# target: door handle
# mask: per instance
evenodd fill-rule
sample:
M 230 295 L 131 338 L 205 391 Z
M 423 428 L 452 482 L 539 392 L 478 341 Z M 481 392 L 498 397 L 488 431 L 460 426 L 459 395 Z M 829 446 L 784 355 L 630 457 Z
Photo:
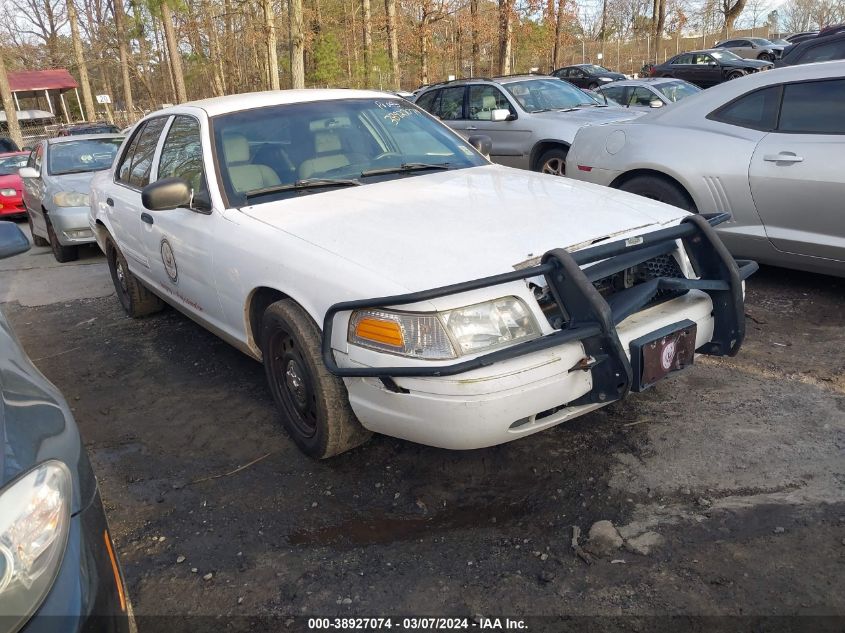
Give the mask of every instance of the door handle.
M 106 203 L 107 205 L 112 207 L 114 206 L 114 202 L 112 198 L 110 198 L 110 197 L 106 199 Z
M 773 162 L 794 163 L 803 162 L 804 158 L 791 153 L 780 153 L 775 155 L 769 154 L 763 156 L 763 160 L 769 162 Z
M 152 225 L 154 224 L 154 220 L 153 218 L 149 213 L 143 212 L 140 217 L 143 222 Z
M 474 131 L 478 129 L 476 126 L 469 126 L 464 129 L 471 131 Z

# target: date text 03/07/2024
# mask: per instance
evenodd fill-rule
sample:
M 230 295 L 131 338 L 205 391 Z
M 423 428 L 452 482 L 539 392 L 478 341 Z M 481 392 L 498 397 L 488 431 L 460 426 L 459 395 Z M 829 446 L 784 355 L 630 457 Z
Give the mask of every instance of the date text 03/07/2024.
M 382 629 L 443 631 L 448 630 L 528 630 L 525 620 L 517 618 L 477 617 L 473 618 L 408 617 L 402 618 L 381 617 L 319 618 L 309 618 L 307 625 L 309 630 L 378 630 Z

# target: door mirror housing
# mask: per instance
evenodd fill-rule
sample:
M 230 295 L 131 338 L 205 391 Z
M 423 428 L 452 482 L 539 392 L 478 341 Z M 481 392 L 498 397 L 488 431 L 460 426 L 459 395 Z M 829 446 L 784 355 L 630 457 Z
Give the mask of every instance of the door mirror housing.
M 505 108 L 501 108 L 499 109 L 493 109 L 491 112 L 491 121 L 498 122 L 512 120 L 512 116 L 509 110 Z
M 27 251 L 30 247 L 30 243 L 22 231 L 14 222 L 6 221 L 0 221 L 0 259 L 11 257 Z
M 468 141 L 475 149 L 488 158 L 492 149 L 492 140 L 489 136 L 483 135 L 475 135 L 469 137 Z
M 19 176 L 22 178 L 38 178 L 40 175 L 39 171 L 32 167 L 23 167 L 18 170 Z
M 664 102 L 659 99 L 654 99 L 650 101 L 649 106 L 651 108 L 659 108 L 664 106 Z
M 190 208 L 193 197 L 193 190 L 185 180 L 178 178 L 172 177 L 158 180 L 142 188 L 141 197 L 142 203 L 145 208 L 153 211 L 170 210 L 178 208 Z

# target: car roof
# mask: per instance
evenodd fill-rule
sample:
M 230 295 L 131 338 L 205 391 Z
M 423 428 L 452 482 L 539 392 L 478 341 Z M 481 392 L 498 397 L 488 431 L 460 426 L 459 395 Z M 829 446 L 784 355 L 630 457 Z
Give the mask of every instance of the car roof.
M 110 133 L 112 134 L 90 134 L 66 136 L 58 137 L 47 139 L 47 143 L 51 145 L 64 143 L 83 140 L 104 139 L 122 139 L 126 136 L 122 134 Z
M 237 94 L 194 101 L 170 107 L 154 112 L 150 116 L 181 112 L 187 109 L 200 109 L 206 112 L 208 116 L 215 116 L 223 114 L 271 106 L 322 101 L 348 99 L 397 98 L 396 94 L 371 90 L 343 89 L 295 89 Z
M 814 46 L 831 42 L 835 42 L 840 40 L 845 39 L 845 30 L 841 31 L 836 31 L 823 36 L 818 36 L 799 42 L 788 48 L 786 50 L 783 56 L 785 58 L 790 58 L 798 52 L 803 51 Z

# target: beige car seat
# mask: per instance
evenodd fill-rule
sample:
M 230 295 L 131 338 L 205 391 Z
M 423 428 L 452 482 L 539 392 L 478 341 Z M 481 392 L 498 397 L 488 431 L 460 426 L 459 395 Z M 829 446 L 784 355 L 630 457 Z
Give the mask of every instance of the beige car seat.
M 230 134 L 223 137 L 223 147 L 225 162 L 228 168 L 229 177 L 233 187 L 238 192 L 248 192 L 282 184 L 280 178 L 272 168 L 263 164 L 255 164 L 250 162 L 250 154 L 248 140 L 241 134 Z

